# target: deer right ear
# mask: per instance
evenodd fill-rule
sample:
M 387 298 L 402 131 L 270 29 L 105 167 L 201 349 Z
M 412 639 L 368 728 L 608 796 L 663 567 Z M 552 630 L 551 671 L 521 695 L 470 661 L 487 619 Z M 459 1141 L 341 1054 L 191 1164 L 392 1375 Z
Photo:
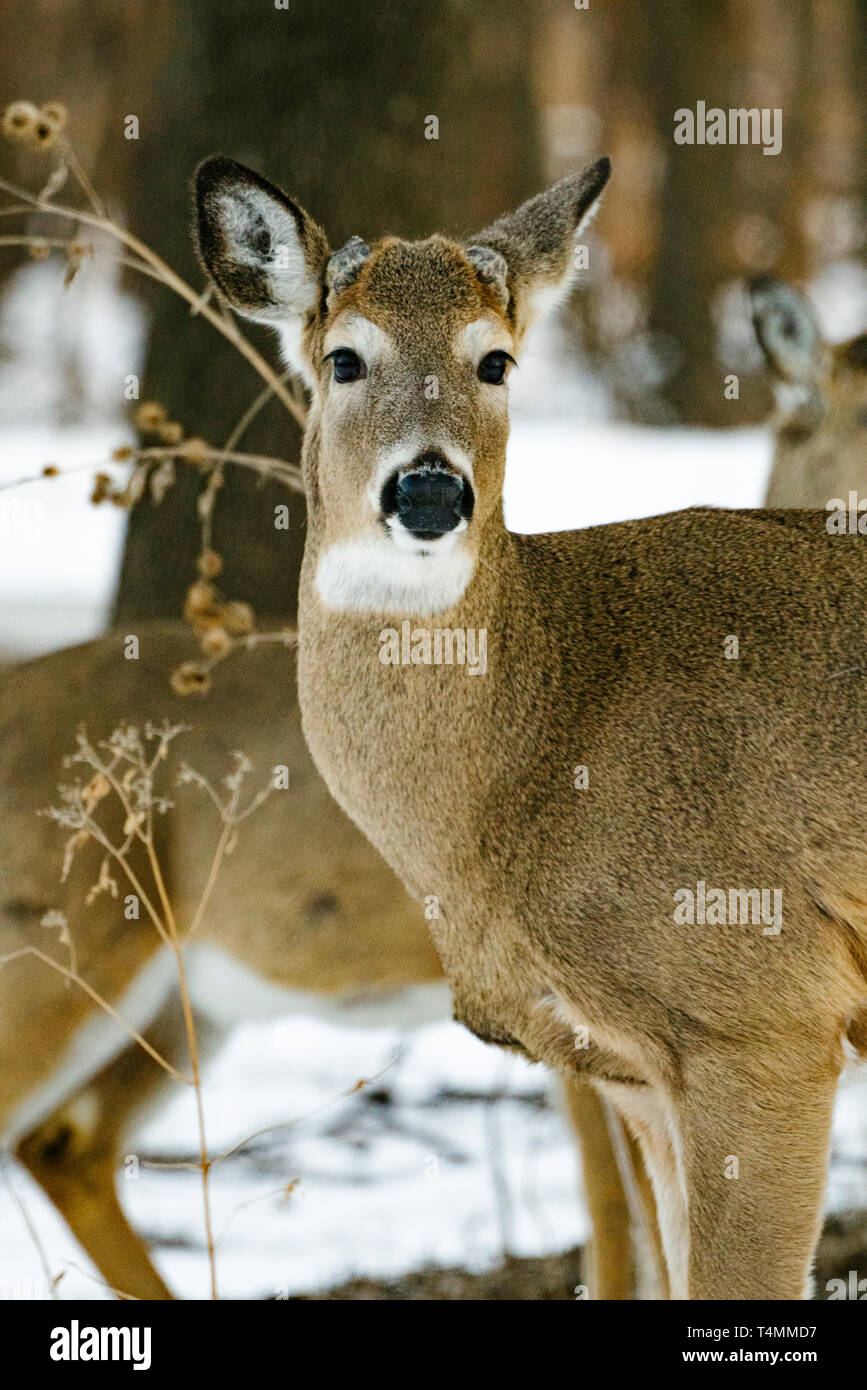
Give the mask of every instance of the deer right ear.
M 812 384 L 820 374 L 824 353 L 823 337 L 815 315 L 805 296 L 788 284 L 771 276 L 763 276 L 751 282 L 750 289 L 753 323 L 758 341 L 772 370 L 784 382 L 800 385 Z
M 610 174 L 610 161 L 604 157 L 581 172 L 565 178 L 512 213 L 502 217 L 477 236 L 465 253 L 482 281 L 488 284 L 513 322 L 519 338 L 534 319 L 567 296 L 576 278 L 575 242 L 595 212 Z
M 262 176 L 235 161 L 214 156 L 200 164 L 195 179 L 198 245 L 205 268 L 228 303 L 246 317 L 275 326 L 280 330 L 284 348 L 293 366 L 303 367 L 298 358 L 301 327 L 320 306 L 329 251 L 324 233 L 300 206 Z

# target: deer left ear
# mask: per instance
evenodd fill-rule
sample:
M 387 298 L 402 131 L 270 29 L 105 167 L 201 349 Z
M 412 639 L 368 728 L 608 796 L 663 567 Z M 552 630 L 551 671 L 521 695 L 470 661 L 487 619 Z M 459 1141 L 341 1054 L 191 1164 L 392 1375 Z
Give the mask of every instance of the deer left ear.
M 568 176 L 512 213 L 501 218 L 475 238 L 467 254 L 481 278 L 490 284 L 513 320 L 519 337 L 534 319 L 566 298 L 575 281 L 577 268 L 574 252 L 576 240 L 595 212 L 611 171 L 610 159 L 602 158 L 582 172 Z
M 805 296 L 788 284 L 771 276 L 761 276 L 750 283 L 750 294 L 753 322 L 758 341 L 772 370 L 782 381 L 798 385 L 808 385 L 816 381 L 820 373 L 824 355 L 824 343 L 817 319 Z
M 292 365 L 302 370 L 304 363 L 299 359 L 301 328 L 320 306 L 329 251 L 324 233 L 301 207 L 259 174 L 227 158 L 215 157 L 205 160 L 197 170 L 195 182 L 198 246 L 205 268 L 228 303 L 242 315 L 279 328 L 284 349 Z

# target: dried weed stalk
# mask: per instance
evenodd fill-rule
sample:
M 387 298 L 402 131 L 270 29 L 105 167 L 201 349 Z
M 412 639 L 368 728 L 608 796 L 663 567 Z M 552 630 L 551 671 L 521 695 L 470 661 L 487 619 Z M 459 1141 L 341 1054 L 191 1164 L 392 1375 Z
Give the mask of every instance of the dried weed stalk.
M 296 642 L 295 629 L 254 633 L 255 616 L 249 605 L 225 598 L 213 582 L 222 568 L 222 560 L 212 547 L 213 513 L 227 464 L 247 468 L 303 494 L 300 468 L 281 459 L 240 452 L 237 447 L 248 426 L 273 394 L 299 423 L 304 424 L 304 407 L 287 374 L 279 377 L 239 330 L 235 321 L 221 303 L 211 304 L 212 287 L 196 292 L 151 249 L 112 219 L 81 165 L 68 134 L 68 113 L 58 101 L 38 106 L 25 100 L 10 104 L 0 116 L 0 135 L 44 150 L 51 162 L 47 183 L 37 196 L 0 178 L 0 190 L 16 201 L 0 208 L 0 217 L 26 215 L 36 211 L 80 224 L 74 235 L 48 238 L 21 233 L 0 236 L 0 245 L 22 245 L 34 259 L 44 259 L 57 249 L 66 255 L 65 286 L 71 283 L 86 260 L 98 252 L 112 255 L 120 264 L 155 279 L 181 296 L 238 350 L 265 381 L 265 387 L 246 410 L 221 449 L 196 436 L 190 438 L 159 402 L 142 402 L 133 419 L 140 435 L 153 437 L 155 443 L 137 447 L 122 445 L 113 452 L 110 464 L 127 466 L 126 475 L 119 480 L 100 465 L 95 473 L 91 501 L 97 505 L 107 502 L 129 510 L 148 491 L 157 505 L 175 481 L 177 465 L 196 468 L 207 479 L 197 502 L 202 538 L 197 565 L 199 577 L 188 591 L 184 614 L 200 641 L 202 660 L 184 662 L 170 677 L 177 694 L 207 694 L 214 666 L 230 654 L 264 641 Z M 54 200 L 72 176 L 89 207 L 70 207 Z M 0 486 L 0 490 L 66 474 L 49 464 L 39 474 Z M 92 240 L 84 239 L 80 228 L 90 228 L 98 235 Z
M 59 102 L 50 102 L 40 108 L 25 100 L 8 105 L 0 117 L 0 130 L 4 136 L 44 149 L 52 161 L 48 179 L 40 194 L 34 194 L 0 178 L 0 190 L 16 201 L 0 209 L 0 216 L 11 216 L 39 211 L 96 231 L 109 243 L 82 241 L 80 236 L 45 238 L 19 233 L 0 238 L 0 244 L 25 246 L 39 259 L 54 248 L 63 250 L 67 257 L 67 284 L 76 275 L 84 258 L 98 251 L 112 254 L 119 263 L 161 282 L 188 302 L 195 314 L 201 314 L 244 356 L 300 425 L 304 423 L 304 410 L 283 380 L 239 330 L 233 318 L 221 306 L 211 305 L 211 288 L 199 293 L 144 243 L 110 217 L 86 175 L 67 134 L 67 114 Z M 55 202 L 55 195 L 66 185 L 71 175 L 85 196 L 89 207 L 81 208 Z M 112 248 L 115 242 L 123 248 L 119 253 Z
M 155 833 L 158 820 L 174 806 L 165 789 L 170 751 L 176 738 L 188 731 L 189 726 L 147 723 L 142 731 L 133 726 L 118 727 L 107 740 L 92 743 L 83 728 L 77 733 L 76 750 L 64 760 L 64 766 L 84 768 L 86 775 L 59 787 L 60 804 L 43 812 L 67 832 L 61 879 L 66 881 L 76 855 L 93 845 L 100 851 L 99 870 L 85 901 L 89 906 L 102 894 L 119 897 L 118 878 L 123 877 L 175 961 L 190 1061 L 189 1075 L 177 1070 L 82 977 L 77 968 L 72 935 L 65 915 L 54 911 L 43 916 L 43 925 L 60 929 L 59 941 L 70 953 L 67 965 L 37 947 L 26 947 L 0 958 L 0 966 L 27 955 L 38 958 L 78 986 L 174 1079 L 193 1088 L 195 1098 L 205 1227 L 212 1298 L 218 1297 L 217 1276 L 209 1182 L 213 1161 L 208 1155 L 198 1047 L 183 951 L 199 929 L 211 899 L 224 858 L 235 849 L 241 824 L 262 805 L 274 789 L 274 781 L 244 800 L 244 783 L 253 766 L 242 752 L 234 752 L 234 765 L 219 788 L 193 768 L 181 762 L 174 785 L 193 784 L 212 801 L 220 828 L 206 880 L 190 922 L 179 922 L 168 891 Z M 109 832 L 106 823 L 120 806 L 123 817 L 121 834 Z M 143 851 L 145 871 L 137 867 Z

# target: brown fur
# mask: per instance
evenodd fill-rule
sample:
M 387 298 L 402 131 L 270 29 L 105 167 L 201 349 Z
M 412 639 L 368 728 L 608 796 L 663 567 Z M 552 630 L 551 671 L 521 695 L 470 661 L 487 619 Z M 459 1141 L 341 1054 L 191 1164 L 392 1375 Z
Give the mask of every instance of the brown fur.
M 57 801 L 57 783 L 73 776 L 61 766 L 81 722 L 93 739 L 107 737 L 120 723 L 169 720 L 194 725 L 177 746 L 179 755 L 217 784 L 230 768 L 232 750 L 242 748 L 255 764 L 250 787 L 263 785 L 277 762 L 290 768 L 290 783 L 244 824 L 238 850 L 226 858 L 199 940 L 213 944 L 266 978 L 296 990 L 343 999 L 439 981 L 442 972 L 418 908 L 411 904 L 384 863 L 337 808 L 312 766 L 301 736 L 295 697 L 295 654 L 267 644 L 228 662 L 207 700 L 181 699 L 170 690 L 169 674 L 194 648 L 182 624 L 151 623 L 139 626 L 141 658 L 125 661 L 121 634 L 15 667 L 0 684 L 0 805 L 9 833 L 4 840 L 3 897 L 0 903 L 0 956 L 33 945 L 66 964 L 68 953 L 39 921 L 47 908 L 62 907 L 69 920 L 81 975 L 108 1001 L 115 1004 L 160 943 L 149 920 L 127 921 L 118 902 L 105 895 L 86 908 L 83 900 L 100 867 L 92 847 L 79 853 L 68 884 L 59 883 L 64 832 L 36 812 Z M 134 1296 L 151 1297 L 158 1283 L 143 1246 L 124 1222 L 113 1191 L 121 1144 L 143 1101 L 161 1089 L 165 1074 L 140 1048 L 134 1045 L 69 1097 L 19 1145 L 19 1154 L 43 1184 L 112 1286 Z M 89 996 L 36 958 L 13 961 L 0 972 L 0 1124 L 61 1062 L 76 1029 L 96 1013 Z M 177 808 L 159 821 L 161 855 L 182 924 L 192 917 L 216 843 L 218 821 L 204 794 L 189 787 L 169 791 Z M 146 1034 L 173 1064 L 186 1067 L 186 1045 L 178 1009 L 170 1007 Z M 71 1135 L 64 1146 L 54 1142 L 59 1129 Z
M 169 720 L 194 726 L 176 747 L 178 755 L 217 782 L 228 769 L 233 749 L 243 749 L 255 763 L 249 786 L 258 788 L 277 762 L 290 768 L 290 787 L 274 794 L 243 827 L 238 850 L 226 859 L 200 936 L 266 978 L 312 995 L 383 997 L 405 986 L 439 982 L 442 971 L 419 908 L 411 903 L 381 858 L 339 810 L 313 768 L 302 738 L 295 698 L 295 654 L 266 644 L 227 662 L 205 701 L 173 695 L 168 674 L 194 651 L 189 632 L 180 622 L 139 625 L 140 660 L 126 661 L 121 633 L 8 670 L 0 686 L 0 806 L 6 826 L 0 918 L 0 956 L 33 944 L 65 963 L 66 952 L 38 922 L 48 908 L 63 907 L 69 920 L 81 973 L 109 1002 L 116 1003 L 159 943 L 149 921 L 125 921 L 116 901 L 103 896 L 87 909 L 83 899 L 99 868 L 92 849 L 82 852 L 66 885 L 59 884 L 63 832 L 35 813 L 57 800 L 56 782 L 70 778 L 61 765 L 80 722 L 94 739 L 108 736 L 119 723 Z M 85 1082 L 17 1142 L 16 1154 L 49 1195 L 110 1286 L 138 1299 L 171 1296 L 118 1203 L 115 1181 L 123 1146 L 141 1116 L 173 1083 L 137 1044 L 132 1044 Z M 0 1124 L 57 1066 L 76 1032 L 95 1012 L 91 999 L 41 962 L 30 957 L 0 970 Z M 590 1206 L 599 1252 L 594 1290 L 602 1298 L 631 1297 L 633 1284 L 629 1212 L 599 1099 L 589 1090 L 569 1109 L 582 1141 Z M 191 917 L 216 842 L 217 822 L 206 796 L 188 788 L 173 791 L 177 809 L 158 824 L 171 895 L 185 921 Z M 179 1070 L 187 1066 L 185 1031 L 177 997 L 171 997 L 144 1032 L 152 1046 Z M 206 1018 L 196 1016 L 199 1051 L 211 1053 L 221 1041 Z

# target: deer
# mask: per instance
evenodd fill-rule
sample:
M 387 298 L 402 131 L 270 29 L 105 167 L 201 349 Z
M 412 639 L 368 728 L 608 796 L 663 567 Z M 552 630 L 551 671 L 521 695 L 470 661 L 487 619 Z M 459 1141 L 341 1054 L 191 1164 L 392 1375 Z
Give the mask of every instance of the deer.
M 825 508 L 833 498 L 846 508 L 852 491 L 861 499 L 867 497 L 867 333 L 833 346 L 826 341 L 809 299 L 794 287 L 769 275 L 754 280 L 750 287 L 753 321 L 758 341 L 772 372 L 779 413 L 775 425 L 775 453 L 764 506 Z
M 148 921 L 125 921 L 119 901 L 106 895 L 83 905 L 98 865 L 83 851 L 61 884 L 62 835 L 40 812 L 57 801 L 57 782 L 78 725 L 96 740 L 123 724 L 188 725 L 179 754 L 218 787 L 235 749 L 244 750 L 260 779 L 279 764 L 290 770 L 289 786 L 271 795 L 244 825 L 238 849 L 225 859 L 208 912 L 184 953 L 201 1060 L 214 1056 L 238 1021 L 304 1010 L 344 1025 L 413 1027 L 449 1014 L 448 990 L 422 915 L 381 857 L 333 801 L 307 753 L 295 698 L 295 653 L 264 642 L 221 665 L 212 690 L 203 697 L 176 694 L 169 677 L 196 650 L 185 622 L 147 621 L 136 624 L 138 657 L 128 661 L 127 633 L 118 631 L 7 669 L 0 680 L 0 796 L 6 827 L 0 938 L 0 966 L 0 1137 L 49 1197 L 112 1291 L 142 1300 L 173 1296 L 119 1202 L 116 1177 L 136 1126 L 176 1084 L 162 1067 L 84 992 L 36 956 L 16 954 L 35 944 L 50 955 L 49 935 L 39 924 L 49 909 L 64 911 L 79 960 L 79 974 L 178 1071 L 188 1066 L 187 1037 L 174 967 Z M 566 1111 L 578 1138 L 592 1231 L 594 1298 L 631 1298 L 635 1294 L 636 1266 L 631 1231 L 640 1222 L 653 1260 L 659 1258 L 652 1196 L 637 1154 L 624 1150 L 595 1091 L 568 1083 L 562 1088 Z M 207 798 L 189 788 L 169 789 L 176 806 L 158 821 L 160 855 L 181 922 L 191 919 L 220 828 Z
M 805 1298 L 821 1214 L 834 1094 L 847 1056 L 867 1052 L 867 858 L 862 733 L 867 706 L 863 629 L 867 567 L 858 536 L 829 534 L 823 512 L 697 509 L 577 531 L 528 536 L 507 531 L 501 512 L 508 424 L 508 378 L 533 320 L 570 291 L 582 259 L 573 253 L 611 174 L 607 158 L 563 180 L 470 238 L 350 240 L 336 251 L 302 205 L 261 175 L 217 154 L 197 170 L 198 245 L 206 269 L 230 309 L 276 328 L 286 358 L 304 377 L 312 396 L 301 461 L 309 515 L 299 597 L 298 688 L 304 737 L 325 784 L 417 900 L 437 905 L 427 924 L 451 988 L 454 1016 L 480 1038 L 589 1083 L 618 1113 L 637 1142 L 652 1182 L 671 1294 L 677 1300 Z M 463 662 L 455 634 L 479 651 L 485 633 L 486 669 Z

